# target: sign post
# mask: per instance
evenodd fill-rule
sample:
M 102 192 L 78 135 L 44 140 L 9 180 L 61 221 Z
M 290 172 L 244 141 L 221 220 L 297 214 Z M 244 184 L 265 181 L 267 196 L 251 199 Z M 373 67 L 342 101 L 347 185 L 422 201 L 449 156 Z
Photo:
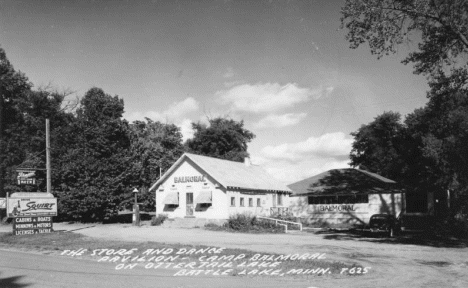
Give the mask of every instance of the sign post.
M 139 192 L 137 188 L 133 188 L 135 189 L 132 191 L 134 194 L 135 200 L 134 198 L 134 203 L 133 220 L 134 226 L 140 226 L 140 218 L 139 207 L 137 201 L 137 196 L 138 192 Z

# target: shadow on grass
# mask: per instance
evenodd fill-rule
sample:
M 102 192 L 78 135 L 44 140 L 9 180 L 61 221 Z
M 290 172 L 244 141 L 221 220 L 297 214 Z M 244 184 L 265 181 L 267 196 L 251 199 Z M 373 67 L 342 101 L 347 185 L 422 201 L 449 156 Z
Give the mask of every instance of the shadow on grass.
M 27 287 L 31 285 L 32 284 L 18 283 L 24 276 L 12 276 L 14 277 L 0 278 L 0 287 L 11 288 L 16 288 Z
M 347 240 L 364 241 L 374 243 L 409 245 L 415 245 L 435 247 L 446 248 L 464 248 L 468 247 L 468 239 L 460 239 L 439 237 L 425 233 L 410 233 L 406 232 L 392 238 L 380 235 L 373 235 L 369 232 L 364 230 L 358 230 L 354 229 L 348 230 L 335 230 L 332 229 L 328 230 L 309 232 L 323 237 L 324 239 L 331 240 Z

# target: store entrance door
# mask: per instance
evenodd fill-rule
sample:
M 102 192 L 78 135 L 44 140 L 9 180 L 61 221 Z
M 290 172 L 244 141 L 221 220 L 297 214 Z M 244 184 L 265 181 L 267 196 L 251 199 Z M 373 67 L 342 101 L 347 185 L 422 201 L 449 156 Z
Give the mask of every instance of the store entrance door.
M 186 192 L 186 216 L 193 216 L 194 212 L 193 201 L 193 194 L 192 192 L 188 192 L 187 194 Z

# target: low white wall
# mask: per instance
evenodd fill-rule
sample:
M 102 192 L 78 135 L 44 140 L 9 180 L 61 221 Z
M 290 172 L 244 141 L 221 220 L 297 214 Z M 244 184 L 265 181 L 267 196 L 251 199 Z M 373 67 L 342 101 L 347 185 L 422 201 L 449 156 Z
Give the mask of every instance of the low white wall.
M 346 227 L 363 225 L 367 225 L 372 214 L 391 214 L 398 216 L 403 209 L 404 205 L 404 196 L 401 194 L 388 194 L 369 194 L 369 203 L 345 204 L 324 204 L 308 205 L 308 196 L 292 196 L 290 202 L 290 209 L 294 216 L 300 217 L 303 222 L 315 226 L 329 226 Z

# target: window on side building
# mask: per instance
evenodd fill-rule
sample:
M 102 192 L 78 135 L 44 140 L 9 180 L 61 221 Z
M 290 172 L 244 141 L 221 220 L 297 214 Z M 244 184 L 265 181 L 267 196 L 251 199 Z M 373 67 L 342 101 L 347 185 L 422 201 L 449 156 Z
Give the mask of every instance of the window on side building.
M 235 197 L 231 197 L 231 206 L 235 206 Z
M 240 199 L 240 206 L 244 206 L 244 199 L 242 196 Z
M 278 194 L 277 199 L 278 200 L 277 203 L 278 206 L 283 206 L 283 196 L 282 194 Z
M 257 207 L 261 207 L 261 199 L 259 198 L 257 198 Z
M 249 207 L 253 207 L 253 198 L 249 198 Z

